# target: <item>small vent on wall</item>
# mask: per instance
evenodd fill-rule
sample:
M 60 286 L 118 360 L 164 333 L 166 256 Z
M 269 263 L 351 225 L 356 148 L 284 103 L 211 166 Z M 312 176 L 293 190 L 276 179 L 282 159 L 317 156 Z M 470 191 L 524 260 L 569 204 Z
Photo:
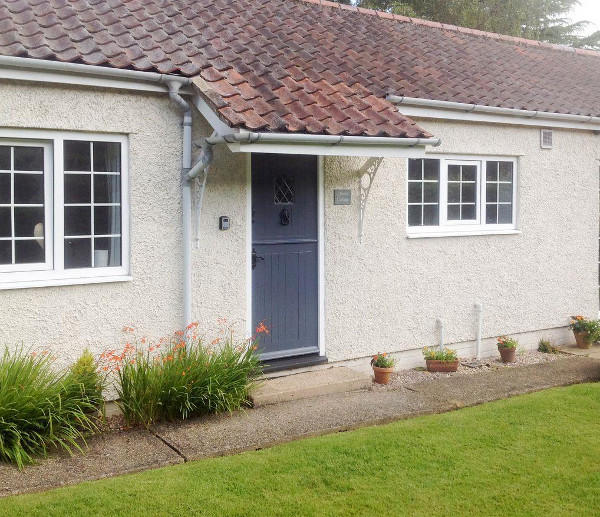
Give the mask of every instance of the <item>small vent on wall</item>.
M 547 129 L 542 129 L 541 132 L 541 148 L 544 149 L 552 149 L 553 147 L 553 130 Z

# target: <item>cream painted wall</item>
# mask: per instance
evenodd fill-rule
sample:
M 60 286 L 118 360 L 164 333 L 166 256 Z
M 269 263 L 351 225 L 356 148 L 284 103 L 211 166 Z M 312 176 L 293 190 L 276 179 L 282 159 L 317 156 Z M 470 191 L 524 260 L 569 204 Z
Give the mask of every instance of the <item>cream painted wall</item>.
M 358 178 L 366 159 L 325 157 L 325 255 L 326 353 L 332 362 L 371 356 L 378 351 L 406 351 L 437 342 L 436 318 L 443 317 L 446 325 L 446 342 L 467 344 L 475 338 L 475 301 L 484 305 L 483 337 L 521 333 L 534 345 L 533 330 L 559 337 L 570 313 L 596 315 L 598 308 L 598 138 L 590 133 L 556 130 L 554 150 L 540 150 L 538 129 L 423 121 L 422 125 L 444 140 L 442 147 L 429 152 L 520 156 L 519 189 L 521 235 L 406 239 L 406 159 L 385 159 L 377 174 L 368 201 L 362 244 L 358 239 L 359 199 Z M 124 344 L 123 325 L 135 326 L 141 335 L 157 338 L 180 327 L 182 306 L 180 171 L 181 149 L 180 114 L 165 95 L 0 82 L 0 127 L 16 127 L 122 133 L 130 135 L 131 228 L 131 282 L 0 291 L 0 344 L 46 345 L 63 362 L 71 360 L 87 345 L 96 353 Z M 233 153 L 218 145 L 208 179 L 203 209 L 199 246 L 193 249 L 193 315 L 206 330 L 215 329 L 218 317 L 227 318 L 241 333 L 246 319 L 247 155 Z M 333 188 L 352 188 L 354 202 L 349 206 L 333 206 Z M 195 142 L 211 131 L 198 114 L 193 125 Z M 218 216 L 230 216 L 231 230 L 218 231 Z
M 170 102 L 167 95 L 6 82 L 0 82 L 0 127 L 38 128 L 77 131 L 121 133 L 129 135 L 131 212 L 131 273 L 134 278 L 131 282 L 9 290 L 0 290 L 0 345 L 14 345 L 22 342 L 27 346 L 44 346 L 57 356 L 60 365 L 72 361 L 86 345 L 95 353 L 122 347 L 128 338 L 123 333 L 123 325 L 133 326 L 142 337 L 158 338 L 180 328 L 182 324 L 181 195 L 181 114 Z M 214 154 L 218 165 L 211 172 L 206 196 L 200 248 L 193 248 L 194 283 L 194 317 L 213 330 L 219 316 L 235 321 L 245 317 L 245 173 L 245 156 L 234 156 L 225 149 L 220 149 Z M 217 231 L 218 215 L 230 215 L 233 227 L 227 232 Z M 195 119 L 196 140 L 208 129 Z
M 403 351 L 438 343 L 437 317 L 445 321 L 445 343 L 469 342 L 476 338 L 476 301 L 483 304 L 483 336 L 487 337 L 541 330 L 547 334 L 567 338 L 568 334 L 549 330 L 564 326 L 573 312 L 594 316 L 598 313 L 598 166 L 600 137 L 584 132 L 556 130 L 554 150 L 540 150 L 539 129 L 454 123 L 422 120 L 419 124 L 443 139 L 442 147 L 428 150 L 432 157 L 438 153 L 507 155 L 521 155 L 519 167 L 520 235 L 472 236 L 419 239 L 406 239 L 406 188 L 407 162 L 403 159 L 385 159 L 376 176 L 367 203 L 363 242 L 358 241 L 359 198 L 358 177 L 366 158 L 325 158 L 326 235 L 326 344 L 328 358 L 335 361 L 369 356 L 380 351 Z M 333 206 L 333 188 L 353 188 L 353 205 Z

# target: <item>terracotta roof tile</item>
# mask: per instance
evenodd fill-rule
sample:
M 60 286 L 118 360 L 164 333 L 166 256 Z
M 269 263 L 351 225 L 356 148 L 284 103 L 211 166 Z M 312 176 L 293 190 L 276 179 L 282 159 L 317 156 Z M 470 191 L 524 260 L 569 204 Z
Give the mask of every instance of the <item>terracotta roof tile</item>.
M 336 134 L 412 137 L 429 135 L 400 113 L 384 97 L 391 94 L 522 109 L 600 116 L 600 53 L 562 47 L 353 7 L 321 0 L 101 0 L 4 0 L 0 6 L 0 54 L 5 55 L 74 62 L 198 77 L 195 83 L 220 117 L 233 127 L 274 131 L 297 131 Z

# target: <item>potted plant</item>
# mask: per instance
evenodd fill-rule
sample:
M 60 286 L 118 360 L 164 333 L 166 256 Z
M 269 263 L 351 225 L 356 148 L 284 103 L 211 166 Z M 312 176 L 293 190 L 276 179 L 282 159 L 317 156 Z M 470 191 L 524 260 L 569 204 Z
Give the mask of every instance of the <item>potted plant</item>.
M 518 345 L 518 341 L 512 338 L 505 336 L 501 336 L 497 338 L 498 343 L 497 344 L 501 359 L 503 363 L 510 363 L 515 362 L 515 357 Z
M 573 331 L 578 348 L 585 349 L 591 348 L 592 344 L 600 338 L 600 324 L 598 320 L 590 320 L 582 316 L 572 316 L 572 318 L 569 326 Z
M 395 362 L 393 358 L 386 353 L 379 353 L 372 357 L 371 363 L 374 373 L 374 379 L 376 383 L 383 384 L 388 384 L 390 380 L 391 374 L 393 371 Z
M 441 349 L 438 347 L 426 347 L 423 349 L 423 353 L 426 363 L 427 371 L 432 372 L 456 372 L 459 364 L 459 360 L 456 351 L 446 348 Z

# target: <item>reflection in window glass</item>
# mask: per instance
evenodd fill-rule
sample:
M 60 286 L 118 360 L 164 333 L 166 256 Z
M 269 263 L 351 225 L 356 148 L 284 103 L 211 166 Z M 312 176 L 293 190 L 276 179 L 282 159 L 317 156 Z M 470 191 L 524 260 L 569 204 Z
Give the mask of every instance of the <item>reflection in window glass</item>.
M 448 166 L 448 179 L 447 220 L 452 221 L 477 220 L 477 165 L 472 165 L 452 164 Z
M 43 264 L 45 260 L 45 236 L 44 151 L 44 147 L 19 145 L 0 146 L 0 197 L 0 265 L 35 264 Z
M 112 142 L 94 142 L 66 141 L 64 150 L 65 168 L 65 216 L 65 268 L 104 267 L 115 267 L 121 264 L 121 144 Z
M 512 224 L 513 202 L 513 162 L 489 161 L 486 164 L 486 224 Z
M 439 224 L 439 192 L 440 164 L 439 160 L 427 159 L 409 159 L 408 202 L 408 226 L 435 226 Z

